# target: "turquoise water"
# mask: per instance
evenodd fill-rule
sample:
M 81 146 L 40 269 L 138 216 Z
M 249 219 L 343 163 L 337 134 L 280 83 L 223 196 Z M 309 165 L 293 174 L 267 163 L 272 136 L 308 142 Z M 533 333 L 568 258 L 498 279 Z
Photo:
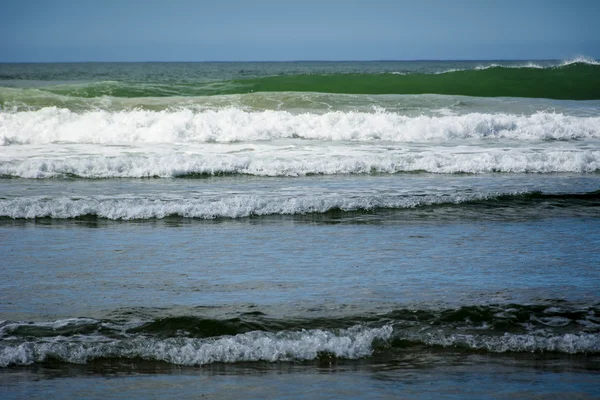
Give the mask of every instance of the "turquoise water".
M 461 398 L 596 397 L 600 348 L 600 110 L 598 100 L 581 100 L 578 87 L 556 90 L 566 96 L 488 94 L 376 92 L 373 85 L 398 77 L 397 83 L 442 79 L 455 86 L 461 74 L 506 80 L 521 76 L 569 75 L 565 82 L 581 80 L 593 95 L 598 63 L 584 59 L 570 62 L 475 62 L 60 64 L 1 64 L 0 71 L 0 385 L 6 398 L 66 397 L 115 398 L 143 397 L 294 398 L 368 397 Z M 243 91 L 238 88 L 279 83 L 283 91 Z

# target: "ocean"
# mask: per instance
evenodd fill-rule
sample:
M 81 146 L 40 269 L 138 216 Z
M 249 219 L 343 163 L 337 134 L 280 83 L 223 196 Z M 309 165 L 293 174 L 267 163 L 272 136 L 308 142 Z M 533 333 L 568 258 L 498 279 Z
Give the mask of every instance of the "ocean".
M 487 398 L 600 398 L 600 62 L 582 58 L 568 61 L 457 61 L 0 64 L 0 391 L 2 399 L 33 398 Z

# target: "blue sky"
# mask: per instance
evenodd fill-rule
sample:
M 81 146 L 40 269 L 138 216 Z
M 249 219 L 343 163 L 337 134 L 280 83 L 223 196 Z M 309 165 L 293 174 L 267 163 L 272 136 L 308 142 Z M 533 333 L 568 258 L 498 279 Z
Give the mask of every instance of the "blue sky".
M 319 0 L 256 0 L 252 1 L 232 0 L 197 1 L 187 0 L 55 0 L 0 0 L 0 62 L 23 61 L 201 61 L 296 60 L 469 59 L 566 59 L 581 55 L 600 59 L 600 0 L 411 0 Z

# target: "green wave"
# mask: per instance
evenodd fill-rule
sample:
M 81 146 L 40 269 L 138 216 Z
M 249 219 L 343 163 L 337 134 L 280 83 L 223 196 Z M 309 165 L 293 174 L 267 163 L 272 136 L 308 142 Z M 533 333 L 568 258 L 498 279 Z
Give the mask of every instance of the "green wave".
M 1 88 L 0 93 L 0 104 L 19 103 L 29 104 L 29 100 L 38 104 L 47 101 L 53 104 L 67 101 L 66 98 L 91 99 L 108 97 L 113 98 L 146 98 L 195 97 L 252 93 L 257 92 L 300 92 L 373 95 L 382 94 L 396 94 L 400 95 L 423 94 L 458 95 L 480 97 L 508 97 L 543 98 L 565 100 L 600 100 L 600 64 L 577 62 L 571 64 L 546 68 L 493 66 L 481 69 L 459 70 L 433 74 L 420 73 L 400 74 L 391 73 L 371 74 L 352 73 L 330 74 L 279 75 L 245 79 L 204 82 L 166 82 L 104 81 L 73 83 L 32 88 Z M 46 98 L 43 93 L 61 97 L 57 98 Z
M 388 324 L 395 326 L 400 330 L 412 327 L 433 327 L 437 329 L 466 331 L 470 330 L 481 331 L 483 325 L 488 333 L 525 333 L 533 328 L 551 330 L 557 333 L 598 332 L 600 328 L 580 321 L 597 321 L 598 307 L 593 305 L 584 307 L 568 305 L 559 301 L 548 304 L 505 304 L 477 305 L 443 309 L 409 309 L 399 308 L 384 314 L 370 314 L 339 317 L 296 318 L 275 319 L 259 312 L 228 319 L 216 319 L 193 316 L 184 316 L 160 318 L 127 331 L 130 334 L 142 334 L 163 337 L 181 336 L 202 338 L 241 334 L 253 331 L 262 331 L 266 332 L 295 331 L 306 329 L 318 329 L 332 331 L 349 328 L 356 325 L 377 327 Z
M 240 314 L 232 318 L 213 318 L 196 315 L 167 316 L 154 319 L 134 327 L 128 327 L 117 321 L 108 320 L 82 319 L 60 324 L 8 323 L 7 333 L 14 337 L 31 338 L 101 334 L 111 338 L 128 337 L 135 335 L 164 338 L 180 337 L 205 338 L 236 335 L 256 331 L 275 333 L 285 331 L 297 331 L 315 329 L 334 331 L 358 325 L 376 327 L 390 324 L 396 327 L 399 331 L 416 327 L 463 331 L 472 330 L 480 331 L 484 328 L 488 333 L 525 333 L 531 330 L 544 329 L 560 333 L 579 332 L 598 333 L 600 329 L 597 325 L 600 304 L 591 304 L 586 306 L 569 304 L 561 300 L 550 300 L 542 304 L 505 304 L 473 305 L 454 308 L 428 309 L 416 309 L 398 308 L 385 313 L 370 313 L 336 317 L 332 316 L 324 316 L 303 318 L 295 317 L 275 318 L 259 311 Z
M 600 99 L 600 65 L 576 63 L 569 65 L 545 69 L 525 67 L 518 68 L 492 67 L 486 69 L 454 71 L 437 74 L 355 74 L 276 76 L 235 81 L 239 85 L 244 85 L 248 91 L 261 92 L 286 91 L 362 94 L 436 94 L 487 97 L 514 97 L 545 98 L 569 100 L 591 100 Z

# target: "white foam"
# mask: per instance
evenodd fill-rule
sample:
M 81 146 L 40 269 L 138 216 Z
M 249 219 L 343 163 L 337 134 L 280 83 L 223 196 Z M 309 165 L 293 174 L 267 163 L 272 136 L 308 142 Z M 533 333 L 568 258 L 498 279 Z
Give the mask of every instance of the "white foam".
M 186 153 L 167 151 L 162 154 L 130 154 L 115 151 L 115 155 L 82 155 L 78 156 L 60 155 L 52 156 L 34 154 L 30 157 L 14 159 L 23 153 L 0 157 L 0 175 L 25 178 L 50 178 L 64 176 L 75 176 L 85 178 L 115 178 L 172 177 L 196 174 L 208 175 L 221 174 L 242 174 L 260 176 L 302 176 L 314 174 L 356 174 L 413 172 L 420 171 L 435 173 L 488 173 L 493 172 L 516 173 L 551 173 L 562 172 L 587 173 L 600 171 L 600 150 L 595 151 L 566 147 L 553 149 L 527 148 L 505 149 L 457 146 L 449 148 L 430 148 L 425 151 L 403 148 L 359 147 L 328 146 L 300 147 L 273 146 L 269 149 L 247 149 L 236 152 L 227 152 L 222 149 L 200 149 Z M 75 153 L 78 149 L 68 149 Z M 103 149 L 93 149 L 102 153 Z
M 561 63 L 560 66 L 565 66 L 580 63 L 592 65 L 600 65 L 600 62 L 593 58 L 586 56 L 581 55 L 572 59 L 566 60 Z
M 542 69 L 550 67 L 551 66 L 545 66 L 532 62 L 528 62 L 524 64 L 510 65 L 493 63 L 488 65 L 480 65 L 476 67 L 475 66 L 475 70 L 484 70 L 492 68 L 509 68 L 514 69 L 523 68 Z
M 274 333 L 257 331 L 241 334 L 208 339 L 177 338 L 159 339 L 147 337 L 138 337 L 131 339 L 112 340 L 105 337 L 56 338 L 42 342 L 26 342 L 18 344 L 0 344 L 0 367 L 6 367 L 10 365 L 26 365 L 45 361 L 50 357 L 73 363 L 84 363 L 100 357 L 119 358 L 140 358 L 148 360 L 158 360 L 181 365 L 201 365 L 219 362 L 268 361 L 272 362 L 316 359 L 320 353 L 332 354 L 337 357 L 353 359 L 369 356 L 372 352 L 372 342 L 376 339 L 386 340 L 390 338 L 393 330 L 391 326 L 369 329 L 359 325 L 336 332 L 321 330 L 285 331 Z
M 34 328 L 39 332 L 44 331 L 49 335 L 55 336 L 55 330 L 60 330 L 65 328 L 75 330 L 82 328 L 103 326 L 115 331 L 119 331 L 124 332 L 129 329 L 139 326 L 145 322 L 138 320 L 133 320 L 123 324 L 119 324 L 108 322 L 104 322 L 89 318 L 69 318 L 53 321 L 32 322 L 14 321 L 0 321 L 0 339 L 6 340 L 7 337 L 12 337 L 13 333 L 21 328 Z
M 326 195 L 282 196 L 235 195 L 216 198 L 191 198 L 171 199 L 122 197 L 118 198 L 104 196 L 71 198 L 67 197 L 48 198 L 40 197 L 24 197 L 8 200 L 0 200 L 0 217 L 33 219 L 47 217 L 59 219 L 67 219 L 90 215 L 113 220 L 158 219 L 173 215 L 189 218 L 207 219 L 222 218 L 240 218 L 252 216 L 277 215 L 292 215 L 314 213 L 323 213 L 333 209 L 340 209 L 345 211 L 368 210 L 379 208 L 412 208 L 417 206 L 445 203 L 458 203 L 489 198 L 489 194 L 402 196 L 370 195 L 358 197 L 335 194 Z
M 517 69 L 521 68 L 544 69 L 567 66 L 578 63 L 592 65 L 600 65 L 600 62 L 590 57 L 583 56 L 579 56 L 572 59 L 565 60 L 559 63 L 549 63 L 547 62 L 542 64 L 531 61 L 521 64 L 501 64 L 495 63 L 478 65 L 473 69 L 478 70 L 484 70 L 494 68 L 504 68 Z M 442 74 L 463 71 L 467 71 L 472 70 L 469 68 L 462 69 L 448 69 L 435 74 Z
M 500 336 L 484 335 L 458 334 L 449 334 L 440 332 L 438 333 L 430 333 L 407 337 L 410 340 L 415 340 L 430 345 L 435 345 L 447 347 L 463 347 L 476 350 L 483 350 L 496 353 L 513 352 L 535 352 L 548 351 L 572 354 L 581 353 L 591 353 L 595 354 L 600 353 L 600 335 L 583 333 L 575 334 L 567 334 L 551 336 L 546 336 L 530 334 L 516 334 L 506 333 Z
M 600 138 L 600 117 L 578 117 L 542 112 L 527 116 L 475 113 L 457 116 L 424 116 L 410 117 L 383 111 L 370 113 L 337 111 L 320 114 L 308 113 L 298 114 L 282 111 L 249 112 L 234 108 L 199 111 L 184 109 L 173 111 L 93 111 L 78 113 L 65 109 L 49 107 L 34 111 L 0 113 L 0 145 L 43 144 L 58 142 L 107 144 L 130 143 L 187 143 L 263 141 L 285 138 L 297 138 L 333 141 L 376 141 L 409 142 L 450 141 L 460 139 L 564 140 L 587 138 Z
M 543 69 L 551 67 L 555 67 L 557 65 L 545 66 L 531 62 L 528 62 L 524 64 L 501 64 L 495 63 L 478 65 L 473 68 L 457 68 L 449 69 L 434 73 L 437 75 L 457 72 L 468 71 L 477 70 L 477 71 L 490 69 L 497 68 L 508 68 L 513 69 L 526 68 Z

